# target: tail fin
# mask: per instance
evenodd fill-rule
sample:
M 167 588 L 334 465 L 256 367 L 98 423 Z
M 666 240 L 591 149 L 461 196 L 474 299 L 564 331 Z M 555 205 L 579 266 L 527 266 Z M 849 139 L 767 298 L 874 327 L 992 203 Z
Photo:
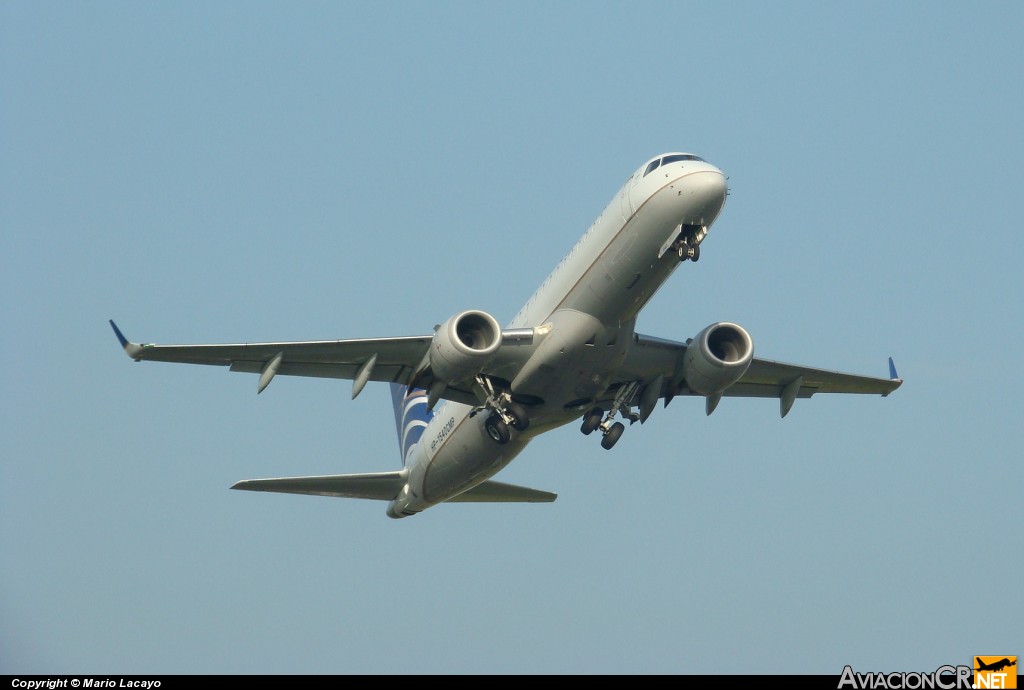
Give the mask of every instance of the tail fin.
M 427 411 L 427 394 L 425 390 L 416 388 L 409 391 L 407 386 L 396 383 L 390 383 L 399 446 L 404 468 L 410 459 L 412 450 L 421 437 L 426 426 L 433 417 L 433 412 Z

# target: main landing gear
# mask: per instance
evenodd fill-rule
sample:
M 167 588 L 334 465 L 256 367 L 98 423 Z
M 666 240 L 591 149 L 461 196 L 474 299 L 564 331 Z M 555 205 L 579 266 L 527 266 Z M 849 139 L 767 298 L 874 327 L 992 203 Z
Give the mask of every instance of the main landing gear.
M 632 423 L 640 419 L 640 415 L 630 409 L 630 404 L 640 387 L 640 382 L 631 382 L 620 387 L 611 407 L 607 414 L 599 407 L 593 407 L 584 416 L 581 428 L 583 434 L 588 435 L 600 429 L 602 433 L 601 447 L 609 451 L 618 441 L 626 428 L 622 422 L 613 422 L 616 415 L 620 413 Z
M 511 438 L 511 431 L 525 431 L 529 426 L 529 415 L 526 407 L 513 401 L 509 390 L 499 390 L 488 377 L 481 374 L 475 377 L 484 398 L 483 404 L 471 413 L 471 417 L 481 411 L 491 411 L 485 422 L 485 428 L 489 436 L 500 445 L 508 443 Z

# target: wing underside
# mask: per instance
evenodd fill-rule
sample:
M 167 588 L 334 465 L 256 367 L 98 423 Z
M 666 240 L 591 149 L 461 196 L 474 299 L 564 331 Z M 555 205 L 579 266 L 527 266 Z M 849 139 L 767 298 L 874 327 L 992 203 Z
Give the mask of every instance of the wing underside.
M 261 373 L 279 355 L 283 355 L 277 363 L 275 374 L 351 379 L 355 378 L 361 367 L 375 357 L 369 380 L 389 382 L 399 380 L 403 374 L 407 375 L 423 361 L 431 341 L 431 335 L 419 336 L 340 340 L 221 344 L 164 345 L 135 343 L 128 341 L 111 320 L 112 325 L 127 354 L 136 361 L 154 361 L 225 366 L 236 372 Z
M 409 383 L 415 381 L 418 387 L 429 388 L 433 381 L 428 358 L 432 335 L 360 339 L 221 344 L 158 345 L 134 343 L 126 339 L 114 322 L 109 321 L 126 353 L 136 361 L 152 361 L 223 366 L 234 372 L 260 374 L 257 392 L 262 392 L 276 375 L 345 379 L 353 381 L 353 397 L 357 396 L 367 381 Z M 438 397 L 476 405 L 477 399 L 469 388 L 448 385 Z
M 353 380 L 353 398 L 368 381 L 411 383 L 426 389 L 434 382 L 429 367 L 429 352 L 432 335 L 363 339 L 225 344 L 174 345 L 138 344 L 127 340 L 111 320 L 111 325 L 127 354 L 137 361 L 156 361 L 225 366 L 232 371 L 260 374 L 257 391 L 263 391 L 276 374 Z M 796 398 L 808 398 L 818 393 L 871 394 L 886 396 L 902 384 L 890 360 L 890 378 L 872 377 L 758 358 L 754 358 L 744 375 L 723 393 L 723 397 L 751 397 L 788 399 L 784 409 Z M 636 334 L 626 358 L 615 379 L 599 402 L 611 401 L 623 385 L 633 382 L 651 383 L 661 378 L 662 382 L 658 397 L 668 400 L 677 395 L 699 395 L 686 388 L 679 374 L 687 343 Z M 511 379 L 521 359 L 517 347 L 504 348 L 489 368 Z M 479 402 L 470 388 L 448 384 L 439 397 L 474 405 Z
M 818 393 L 873 394 L 885 396 L 897 389 L 902 383 L 889 359 L 890 378 L 872 377 L 763 359 L 755 357 L 742 377 L 723 392 L 723 397 L 796 398 L 808 398 Z M 637 335 L 623 365 L 607 395 L 611 399 L 622 385 L 636 381 L 650 383 L 661 377 L 662 386 L 658 397 L 668 399 L 676 395 L 700 395 L 688 389 L 680 374 L 687 343 Z
M 259 374 L 257 393 L 262 392 L 277 375 L 343 379 L 352 380 L 352 398 L 356 397 L 368 381 L 398 383 L 428 390 L 440 398 L 471 405 L 481 403 L 469 382 L 454 383 L 446 380 L 439 388 L 430 366 L 430 350 L 434 335 L 426 335 L 361 339 L 249 343 L 165 345 L 136 343 L 128 340 L 113 322 L 109 322 L 126 353 L 136 361 L 153 361 L 223 366 L 234 372 Z M 532 330 L 512 329 L 501 333 L 502 340 L 498 351 L 488 362 L 488 374 L 495 379 L 511 381 L 531 351 Z

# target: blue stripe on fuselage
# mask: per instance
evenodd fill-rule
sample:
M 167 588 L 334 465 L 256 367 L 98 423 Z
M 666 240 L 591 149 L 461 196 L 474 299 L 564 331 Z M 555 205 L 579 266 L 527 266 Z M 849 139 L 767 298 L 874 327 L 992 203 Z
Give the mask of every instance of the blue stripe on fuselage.
M 410 391 L 407 386 L 395 383 L 390 383 L 391 389 L 396 428 L 403 466 L 407 465 L 412 450 L 421 437 L 424 430 L 435 414 L 427 410 L 427 394 L 425 390 L 416 388 Z

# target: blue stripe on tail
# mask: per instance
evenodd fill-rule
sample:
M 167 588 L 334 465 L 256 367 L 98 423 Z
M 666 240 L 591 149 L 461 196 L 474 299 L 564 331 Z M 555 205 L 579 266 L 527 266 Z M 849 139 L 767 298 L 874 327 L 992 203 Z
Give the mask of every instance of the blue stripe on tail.
M 434 417 L 434 412 L 427 412 L 427 391 L 417 388 L 410 391 L 407 386 L 396 383 L 390 383 L 394 411 L 396 428 L 403 466 L 407 466 L 412 451 L 430 420 Z

